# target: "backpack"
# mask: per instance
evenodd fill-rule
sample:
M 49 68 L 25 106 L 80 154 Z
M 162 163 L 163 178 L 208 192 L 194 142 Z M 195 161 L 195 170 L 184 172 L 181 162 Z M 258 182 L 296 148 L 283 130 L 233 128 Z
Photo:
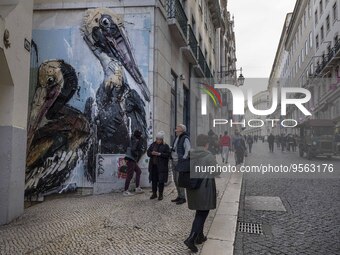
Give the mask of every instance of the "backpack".
M 131 149 L 131 153 L 132 155 L 136 160 L 138 162 L 142 155 L 145 150 L 145 140 L 141 137 L 140 139 L 132 138 L 131 145 L 132 143 Z

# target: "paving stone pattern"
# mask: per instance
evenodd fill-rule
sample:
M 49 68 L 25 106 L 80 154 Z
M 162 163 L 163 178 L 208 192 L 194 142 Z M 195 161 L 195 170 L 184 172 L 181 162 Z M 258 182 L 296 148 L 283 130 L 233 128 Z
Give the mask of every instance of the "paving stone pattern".
M 263 176 L 251 174 L 245 174 L 243 181 L 238 219 L 240 221 L 263 224 L 264 230 L 264 235 L 251 234 L 238 232 L 236 236 L 234 255 L 269 255 L 273 254 L 288 255 L 340 255 L 340 179 L 336 178 L 316 178 L 312 179 L 308 178 L 267 178 Z M 266 144 L 254 144 L 254 152 L 249 156 L 247 164 L 274 163 L 281 161 L 283 157 L 287 162 L 294 161 L 299 157 L 296 153 L 288 152 L 284 153 L 277 151 L 272 154 L 268 154 Z M 245 196 L 265 196 L 280 197 L 287 212 L 281 211 L 250 210 L 245 208 Z M 340 159 L 332 159 L 330 162 L 334 163 L 336 169 L 340 169 Z M 316 162 L 326 163 L 327 159 L 316 159 Z M 301 163 L 309 162 L 304 159 L 299 159 Z

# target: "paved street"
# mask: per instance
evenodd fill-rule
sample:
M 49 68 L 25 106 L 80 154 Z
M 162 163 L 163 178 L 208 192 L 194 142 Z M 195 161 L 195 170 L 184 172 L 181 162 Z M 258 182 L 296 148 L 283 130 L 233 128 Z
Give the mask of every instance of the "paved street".
M 340 244 L 339 240 L 340 232 L 340 179 L 335 175 L 331 178 L 322 178 L 323 175 L 315 175 L 312 179 L 301 176 L 295 179 L 293 175 L 281 175 L 275 178 L 275 174 L 270 175 L 252 174 L 245 174 L 241 194 L 238 221 L 250 223 L 262 224 L 263 235 L 237 232 L 234 254 L 239 255 L 281 254 L 290 255 L 298 254 L 313 255 L 325 255 L 340 254 Z M 247 165 L 274 164 L 282 163 L 287 164 L 294 162 L 305 163 L 312 163 L 304 158 L 299 158 L 298 153 L 276 151 L 269 155 L 267 143 L 260 143 L 254 144 L 254 151 L 248 158 Z M 286 211 L 277 209 L 265 210 L 268 203 L 254 211 L 254 207 L 260 204 L 249 204 L 250 199 L 258 196 L 271 197 L 279 197 Z M 335 171 L 340 171 L 340 159 L 313 159 L 313 163 L 333 163 Z
M 10 224 L 0 227 L 0 254 L 12 255 L 25 254 L 73 254 L 101 254 L 189 254 L 188 250 L 183 243 L 190 230 L 194 212 L 189 210 L 186 203 L 180 206 L 172 204 L 170 200 L 176 197 L 173 183 L 166 188 L 164 201 L 149 200 L 149 190 L 142 194 L 131 197 L 124 197 L 119 193 L 115 193 L 97 196 L 77 197 L 67 197 L 50 200 L 26 209 L 24 215 Z M 221 192 L 230 176 L 225 174 L 223 178 L 217 178 L 220 200 Z M 208 216 L 205 233 L 207 233 L 212 221 L 215 211 Z

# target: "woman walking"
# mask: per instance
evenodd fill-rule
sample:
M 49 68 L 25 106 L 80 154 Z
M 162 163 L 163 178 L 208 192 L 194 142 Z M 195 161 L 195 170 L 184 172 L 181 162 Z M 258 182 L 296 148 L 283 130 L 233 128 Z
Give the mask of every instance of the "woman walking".
M 156 141 L 151 144 L 147 151 L 147 155 L 150 157 L 149 166 L 149 181 L 152 182 L 152 195 L 149 199 L 153 199 L 157 198 L 157 188 L 158 190 L 158 200 L 162 200 L 163 198 L 164 185 L 168 180 L 168 173 L 169 171 L 168 164 L 170 156 L 170 148 L 164 141 L 164 131 L 159 131 L 156 136 Z
M 209 173 L 205 173 L 200 179 L 193 179 L 197 181 L 196 182 L 195 189 L 186 189 L 187 193 L 188 208 L 191 210 L 196 210 L 195 217 L 192 226 L 191 232 L 188 238 L 184 242 L 187 247 L 193 252 L 199 251 L 195 244 L 201 244 L 207 240 L 207 239 L 203 232 L 205 222 L 210 210 L 216 209 L 216 186 L 214 177 L 215 176 Z M 190 151 L 191 166 L 216 166 L 217 162 L 215 156 L 208 150 L 209 146 L 209 137 L 206 135 L 199 135 L 196 142 L 197 148 Z

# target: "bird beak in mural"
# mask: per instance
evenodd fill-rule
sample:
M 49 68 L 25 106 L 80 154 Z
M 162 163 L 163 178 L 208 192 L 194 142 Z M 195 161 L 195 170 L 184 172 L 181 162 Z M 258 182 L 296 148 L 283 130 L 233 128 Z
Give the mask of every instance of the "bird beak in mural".
M 90 20 L 85 24 L 86 28 L 85 34 L 92 34 L 92 38 L 86 38 L 97 47 L 98 47 L 105 53 L 110 57 L 114 58 L 119 60 L 136 82 L 140 88 L 145 100 L 150 101 L 150 94 L 149 90 L 137 65 L 134 57 L 132 53 L 132 48 L 127 36 L 125 29 L 122 22 L 119 17 L 113 14 L 104 14 L 104 11 L 102 12 L 94 13 L 91 20 Z M 105 11 L 107 13 L 110 11 Z
M 28 149 L 31 144 L 35 130 L 37 129 L 42 120 L 45 116 L 47 112 L 51 107 L 60 93 L 64 82 L 62 73 L 60 67 L 60 61 L 53 60 L 45 63 L 40 66 L 38 73 L 38 87 L 36 88 L 31 107 L 32 111 L 31 111 L 29 119 L 28 132 Z

